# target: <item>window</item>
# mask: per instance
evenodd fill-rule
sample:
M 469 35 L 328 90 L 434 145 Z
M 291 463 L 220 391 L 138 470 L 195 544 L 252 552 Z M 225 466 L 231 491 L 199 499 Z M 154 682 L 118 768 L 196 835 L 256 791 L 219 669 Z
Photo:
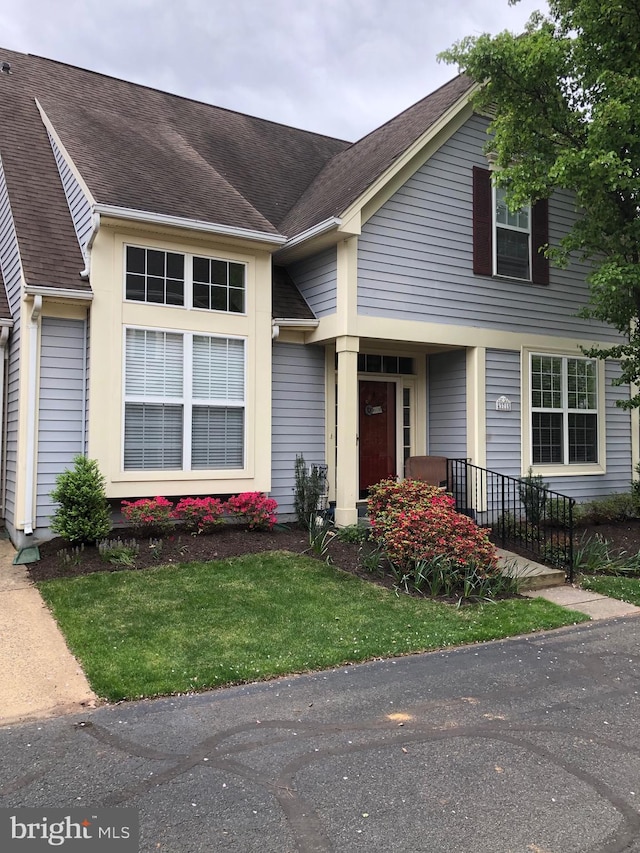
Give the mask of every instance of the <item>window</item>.
M 240 313 L 244 312 L 244 295 L 245 291 L 244 276 L 245 269 L 243 264 L 199 257 L 193 257 L 193 307 L 213 310 L 217 310 Z
M 166 305 L 235 313 L 245 313 L 246 266 L 242 263 L 127 245 L 125 255 L 125 295 L 127 300 L 147 302 Z
M 177 306 L 184 306 L 184 256 L 178 253 L 168 252 L 131 246 L 126 246 L 126 299 Z
M 509 211 L 504 201 L 504 192 L 497 187 L 494 191 L 490 170 L 473 167 L 473 271 L 475 275 L 490 276 L 495 275 L 524 280 L 543 285 L 549 285 L 549 262 L 539 250 L 548 243 L 548 202 L 542 199 L 532 206 L 513 213 Z
M 501 188 L 494 188 L 495 200 L 495 258 L 494 267 L 496 274 L 516 278 L 530 280 L 530 206 L 523 207 L 513 213 L 508 207 L 505 200 L 505 191 Z
M 243 339 L 130 328 L 126 330 L 125 353 L 125 383 L 124 470 L 154 470 L 239 469 L 244 467 L 245 396 L 245 344 Z
M 598 375 L 596 362 L 591 359 L 551 355 L 531 354 L 530 361 L 531 391 L 531 418 L 532 464 L 563 464 L 598 463 Z

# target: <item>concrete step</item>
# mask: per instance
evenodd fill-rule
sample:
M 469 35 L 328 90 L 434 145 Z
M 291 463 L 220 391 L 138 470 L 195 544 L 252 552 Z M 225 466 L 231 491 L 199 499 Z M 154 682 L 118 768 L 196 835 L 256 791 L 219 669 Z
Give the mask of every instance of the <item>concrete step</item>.
M 563 585 L 567 579 L 564 570 L 554 569 L 523 557 L 512 552 L 498 548 L 498 565 L 506 576 L 519 578 L 520 590 L 534 590 Z

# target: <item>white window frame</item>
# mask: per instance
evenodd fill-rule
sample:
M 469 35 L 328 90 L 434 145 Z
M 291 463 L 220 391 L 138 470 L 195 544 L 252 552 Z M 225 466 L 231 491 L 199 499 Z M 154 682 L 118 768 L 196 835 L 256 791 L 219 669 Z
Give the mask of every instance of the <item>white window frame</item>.
M 498 223 L 497 218 L 498 192 L 501 190 L 492 182 L 492 256 L 493 272 L 494 276 L 501 278 L 505 278 L 531 282 L 532 278 L 532 205 L 523 205 L 519 210 L 528 210 L 528 228 L 526 229 L 504 223 Z M 498 229 L 527 234 L 528 240 L 528 277 L 524 278 L 517 276 L 506 275 L 498 272 Z
M 193 253 L 128 242 L 123 242 L 122 263 L 123 299 L 126 303 L 136 305 L 148 305 L 158 308 L 166 308 L 178 310 L 184 310 L 238 317 L 247 316 L 247 309 L 248 295 L 247 291 L 248 273 L 248 266 L 247 262 L 232 258 L 219 257 L 204 253 Z M 152 302 L 145 300 L 136 300 L 127 298 L 127 251 L 128 247 L 182 255 L 184 260 L 184 305 L 172 305 L 165 302 Z M 244 268 L 244 284 L 243 293 L 244 310 L 240 312 L 220 309 L 212 309 L 197 307 L 193 304 L 193 258 L 201 258 L 211 261 L 219 261 L 227 264 L 234 263 Z
M 522 418 L 522 474 L 526 475 L 531 467 L 534 474 L 541 474 L 545 476 L 566 476 L 606 474 L 606 431 L 605 408 L 605 367 L 603 361 L 582 356 L 574 351 L 562 351 L 540 348 L 522 350 L 521 368 L 523 409 Z M 563 450 L 565 461 L 561 463 L 533 463 L 533 412 L 534 412 L 562 413 L 563 417 Z M 532 360 L 535 356 L 559 358 L 563 360 L 562 373 L 562 408 L 533 407 L 532 370 Z M 596 369 L 596 379 L 597 409 L 568 409 L 567 363 L 571 360 L 593 361 Z M 569 413 L 592 414 L 597 415 L 597 440 L 598 462 L 589 463 L 568 461 L 569 441 Z
M 125 325 L 123 335 L 122 370 L 121 471 L 128 474 L 138 473 L 142 476 L 161 473 L 171 476 L 181 472 L 214 472 L 228 475 L 245 471 L 247 466 L 247 362 L 248 340 L 245 336 L 225 334 L 214 334 L 197 331 L 187 331 L 178 329 Z M 127 403 L 155 403 L 171 405 L 183 405 L 183 430 L 182 469 L 164 468 L 125 468 L 125 412 Z M 183 357 L 182 376 L 183 390 L 182 397 L 149 397 L 127 394 L 126 387 L 127 372 L 126 344 L 128 330 L 138 330 L 180 335 L 183 342 Z M 242 408 L 244 415 L 242 465 L 237 468 L 191 468 L 193 406 L 227 407 Z M 241 340 L 244 346 L 243 383 L 244 396 L 242 400 L 202 399 L 193 396 L 193 337 L 203 337 L 227 340 Z

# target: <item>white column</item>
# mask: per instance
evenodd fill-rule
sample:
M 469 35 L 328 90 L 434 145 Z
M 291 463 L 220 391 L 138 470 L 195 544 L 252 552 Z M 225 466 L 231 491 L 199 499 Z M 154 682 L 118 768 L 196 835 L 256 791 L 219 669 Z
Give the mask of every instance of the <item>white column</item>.
M 359 495 L 358 472 L 358 391 L 357 364 L 359 345 L 359 338 L 345 335 L 336 339 L 337 364 L 337 430 L 336 434 L 337 452 L 335 521 L 338 526 L 345 526 L 357 523 L 357 502 Z

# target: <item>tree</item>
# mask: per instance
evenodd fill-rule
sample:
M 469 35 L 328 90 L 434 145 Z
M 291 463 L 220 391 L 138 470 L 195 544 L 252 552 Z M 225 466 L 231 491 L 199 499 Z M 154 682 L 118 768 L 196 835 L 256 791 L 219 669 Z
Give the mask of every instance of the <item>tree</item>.
M 99 469 L 97 461 L 79 455 L 73 460 L 74 466 L 57 476 L 55 489 L 51 493 L 51 499 L 59 504 L 51 518 L 50 525 L 52 531 L 59 534 L 72 544 L 91 543 L 98 541 L 111 531 L 111 514 L 109 505 L 105 495 L 105 481 Z
M 640 0 L 549 0 L 549 14 L 533 13 L 522 35 L 504 33 L 464 38 L 438 57 L 457 66 L 479 85 L 475 98 L 475 108 L 494 116 L 489 130 L 493 135 L 486 149 L 495 153 L 496 183 L 506 189 L 508 204 L 514 208 L 548 197 L 558 188 L 575 192 L 578 220 L 558 246 L 547 247 L 546 254 L 558 265 L 566 264 L 572 252 L 591 261 L 588 304 L 582 315 L 604 321 L 622 334 L 622 344 L 583 350 L 592 357 L 620 359 L 623 374 L 614 383 L 640 385 Z M 627 408 L 640 407 L 640 392 L 617 404 Z

